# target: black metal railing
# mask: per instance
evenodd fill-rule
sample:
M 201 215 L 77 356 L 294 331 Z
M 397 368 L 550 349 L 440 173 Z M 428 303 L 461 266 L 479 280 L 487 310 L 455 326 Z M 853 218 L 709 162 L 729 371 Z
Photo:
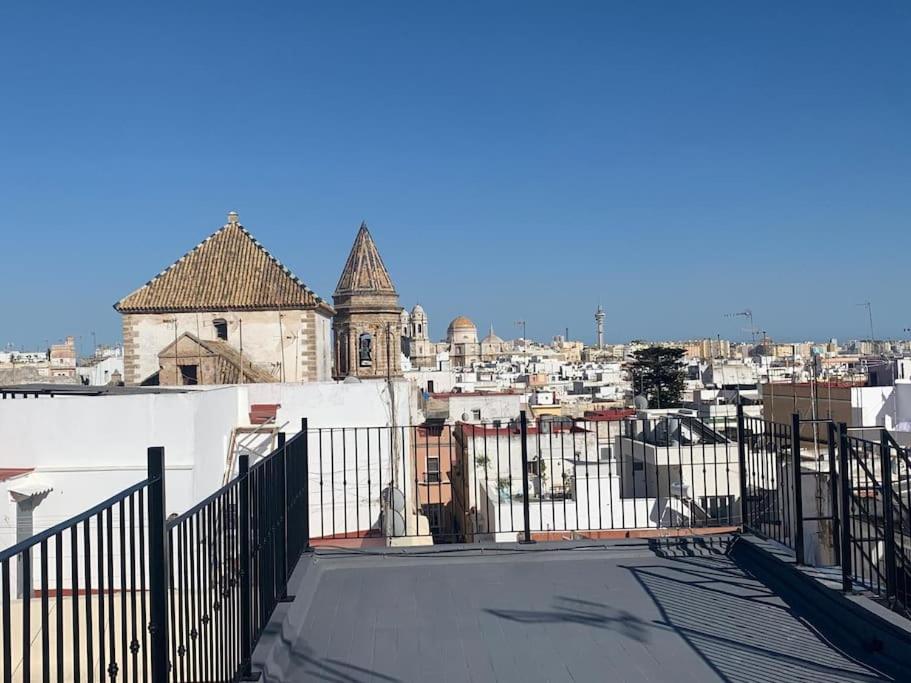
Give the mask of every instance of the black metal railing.
M 908 609 L 911 580 L 911 454 L 883 430 L 879 442 L 852 436 L 846 426 L 794 417 L 788 425 L 746 416 L 739 407 L 736 417 L 706 422 L 687 412 L 613 420 L 546 419 L 480 423 L 469 422 L 354 428 L 309 428 L 306 419 L 293 439 L 280 434 L 277 449 L 253 464 L 241 455 L 236 477 L 181 515 L 166 520 L 164 449 L 149 448 L 147 478 L 84 513 L 0 552 L 0 620 L 3 681 L 38 679 L 90 681 L 230 681 L 254 678 L 251 656 L 276 606 L 288 596 L 288 582 L 299 559 L 313 545 L 388 545 L 400 539 L 426 543 L 522 541 L 621 535 L 666 535 L 747 529 L 792 547 L 798 561 L 840 564 L 846 589 L 868 588 L 895 607 Z
M 288 599 L 287 584 L 300 555 L 309 548 L 307 484 L 307 427 L 304 419 L 300 433 L 288 441 L 280 433 L 276 450 L 250 466 L 248 456 L 240 455 L 238 475 L 221 488 L 179 516 L 166 520 L 164 448 L 148 449 L 148 477 L 80 515 L 0 552 L 0 587 L 2 680 L 114 681 L 231 681 L 256 678 L 251 669 L 251 654 L 278 602 Z
M 279 433 L 277 449 L 250 466 L 248 455 L 240 455 L 238 477 L 183 514 L 166 523 L 170 564 L 169 618 L 170 628 L 169 649 L 171 681 L 227 681 L 252 678 L 251 655 L 277 604 L 288 599 L 287 584 L 296 563 L 308 546 L 306 515 L 307 448 L 305 419 L 302 430 L 288 441 Z
M 848 549 L 842 559 L 843 581 L 846 589 L 858 584 L 882 597 L 890 605 L 906 612 L 911 611 L 911 504 L 911 451 L 897 443 L 888 431 L 881 429 L 878 441 L 852 436 L 844 425 L 840 425 L 840 438 L 846 466 L 842 484 L 846 523 L 843 535 L 843 546 Z
M 794 414 L 789 425 L 745 417 L 739 413 L 742 452 L 744 528 L 792 548 L 798 563 L 840 566 L 844 590 L 867 589 L 900 611 L 911 611 L 911 451 L 898 443 L 888 431 L 878 428 L 879 441 L 853 435 L 846 425 L 827 420 L 805 420 Z
M 428 543 L 472 542 L 561 538 L 571 535 L 595 536 L 632 529 L 669 531 L 739 526 L 739 469 L 735 419 L 729 417 L 711 426 L 688 414 L 614 421 L 542 420 L 530 424 L 522 413 L 521 419 L 499 423 L 428 423 L 413 426 L 309 429 L 311 529 L 314 544 L 384 544 L 396 538 L 419 538 Z
M 160 473 L 151 461 L 149 477 L 76 516 L 0 552 L 0 591 L 2 606 L 2 681 L 59 680 L 90 681 L 147 679 L 149 674 L 148 654 L 153 637 L 147 629 L 150 608 L 148 564 L 149 554 L 147 518 L 161 487 Z

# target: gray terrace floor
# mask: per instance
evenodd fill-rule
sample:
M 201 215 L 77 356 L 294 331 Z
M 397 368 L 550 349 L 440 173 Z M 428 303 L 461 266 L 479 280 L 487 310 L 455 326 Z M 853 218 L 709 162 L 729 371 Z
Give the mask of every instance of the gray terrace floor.
M 297 599 L 278 615 L 272 632 L 264 638 L 256 655 L 266 681 L 322 680 L 340 683 L 411 681 L 891 681 L 831 646 L 761 582 L 757 581 L 716 548 L 693 546 L 668 553 L 640 541 L 574 548 L 545 544 L 478 551 L 475 546 L 437 547 L 426 553 L 353 554 L 349 551 L 321 551 L 296 576 Z

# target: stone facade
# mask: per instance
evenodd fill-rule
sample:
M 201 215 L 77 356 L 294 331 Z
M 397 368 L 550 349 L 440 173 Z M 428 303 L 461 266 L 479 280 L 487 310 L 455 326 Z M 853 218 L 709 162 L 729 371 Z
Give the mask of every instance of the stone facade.
M 471 320 L 464 316 L 459 316 L 452 321 L 447 329 L 446 341 L 439 342 L 429 341 L 429 322 L 427 314 L 421 306 L 415 306 L 409 317 L 409 335 L 405 344 L 413 368 L 435 368 L 438 354 L 447 354 L 453 367 L 470 367 L 473 363 L 495 360 L 511 350 L 511 345 L 495 335 L 491 326 L 489 334 L 479 341 L 477 328 Z
M 336 315 L 333 321 L 335 368 L 335 376 L 340 379 L 350 376 L 362 378 L 398 377 L 402 375 L 401 356 L 403 316 L 397 293 L 366 224 L 362 224 L 357 235 L 333 297 Z
M 330 319 L 324 313 L 312 310 L 255 311 L 210 311 L 170 313 L 136 313 L 123 315 L 124 360 L 124 382 L 129 385 L 141 384 L 160 370 L 160 353 L 184 334 L 190 334 L 202 340 L 225 341 L 258 369 L 272 376 L 275 381 L 299 382 L 331 380 Z M 169 384 L 162 376 L 158 383 Z
M 418 304 L 410 312 L 407 336 L 407 342 L 408 354 L 413 368 L 435 368 L 437 351 L 434 343 L 430 340 L 429 319 L 423 308 Z
M 195 342 L 173 345 L 186 334 L 201 342 L 215 342 L 206 348 L 223 350 L 222 359 L 234 352 L 254 369 L 247 375 L 236 374 L 239 381 L 270 381 L 304 382 L 331 379 L 330 320 L 335 311 L 311 291 L 251 236 L 231 213 L 228 223 L 152 280 L 114 305 L 122 315 L 124 350 L 124 382 L 129 385 L 148 383 L 223 383 L 232 375 L 227 369 L 214 370 L 214 361 L 201 362 L 195 370 L 191 370 L 193 353 L 205 359 L 206 354 Z M 171 356 L 161 353 L 168 347 L 189 349 L 186 361 L 170 362 Z M 195 371 L 197 382 L 186 381 Z

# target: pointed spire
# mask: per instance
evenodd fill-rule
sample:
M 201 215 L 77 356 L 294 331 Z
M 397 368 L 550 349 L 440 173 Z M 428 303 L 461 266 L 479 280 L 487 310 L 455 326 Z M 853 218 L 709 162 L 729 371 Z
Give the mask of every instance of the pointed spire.
M 335 296 L 358 292 L 366 292 L 396 294 L 395 288 L 367 226 L 366 222 L 362 222 L 336 288 Z

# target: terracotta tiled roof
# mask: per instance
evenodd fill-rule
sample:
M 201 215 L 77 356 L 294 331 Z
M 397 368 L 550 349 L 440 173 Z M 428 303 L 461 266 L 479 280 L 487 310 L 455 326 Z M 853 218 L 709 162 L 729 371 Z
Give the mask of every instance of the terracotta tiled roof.
M 139 312 L 168 312 L 210 310 L 250 310 L 307 309 L 321 306 L 333 312 L 331 308 L 266 250 L 237 220 L 236 213 L 229 215 L 229 222 L 156 277 L 115 304 L 114 308 L 122 313 Z
M 362 223 L 336 288 L 335 297 L 353 293 L 379 293 L 396 294 L 395 288 L 366 224 Z
M 32 472 L 34 468 L 0 468 L 0 482 L 25 474 Z

